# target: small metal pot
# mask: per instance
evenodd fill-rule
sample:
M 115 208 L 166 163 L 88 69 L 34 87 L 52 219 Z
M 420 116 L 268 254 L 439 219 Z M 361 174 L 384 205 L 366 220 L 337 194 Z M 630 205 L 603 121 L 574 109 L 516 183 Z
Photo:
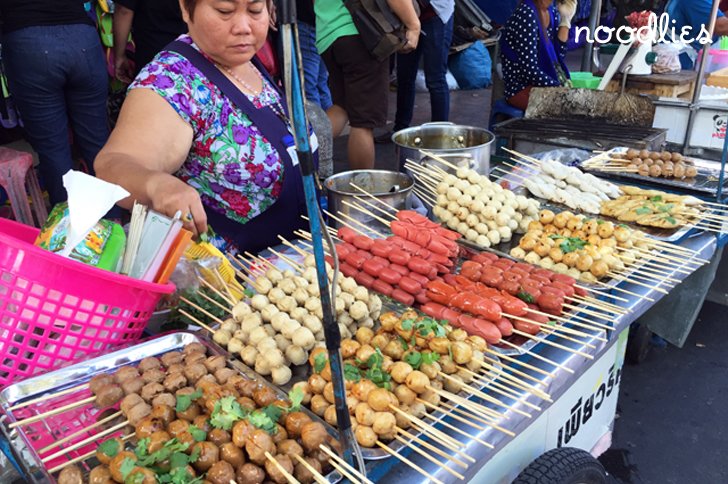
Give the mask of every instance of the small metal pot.
M 483 128 L 453 124 L 449 122 L 434 122 L 401 130 L 393 134 L 392 140 L 395 145 L 400 167 L 402 169 L 407 159 L 420 163 L 436 163 L 419 150 L 425 150 L 445 159 L 458 166 L 462 166 L 466 164 L 480 174 L 487 175 L 489 171 L 489 164 L 491 153 L 491 145 L 495 139 L 494 134 Z M 448 167 L 438 164 L 442 168 L 451 171 Z
M 373 217 L 365 214 L 341 202 L 356 203 L 373 213 L 382 216 L 377 210 L 357 201 L 352 197 L 359 196 L 378 207 L 386 210 L 379 201 L 398 210 L 405 208 L 406 199 L 414 185 L 414 180 L 409 174 L 398 172 L 382 170 L 352 170 L 333 175 L 324 181 L 324 186 L 328 193 L 328 211 L 333 214 L 343 214 L 355 219 L 368 226 L 374 228 L 383 226 Z M 361 226 L 352 223 L 342 215 L 336 216 L 359 230 L 363 230 Z M 375 197 L 378 201 L 373 200 L 362 192 L 350 185 L 356 185 Z M 332 226 L 339 227 L 341 223 L 331 219 Z

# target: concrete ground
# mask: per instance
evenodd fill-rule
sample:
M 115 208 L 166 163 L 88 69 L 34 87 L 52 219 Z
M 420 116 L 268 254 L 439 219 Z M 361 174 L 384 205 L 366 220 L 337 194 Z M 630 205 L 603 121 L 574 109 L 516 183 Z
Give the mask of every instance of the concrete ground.
M 608 472 L 610 484 L 657 484 L 728 483 L 728 411 L 728 313 L 723 306 L 706 302 L 683 349 L 661 345 L 652 348 L 643 364 L 626 366 L 623 376 L 614 431 L 612 448 L 600 458 Z M 486 127 L 489 119 L 490 89 L 473 91 L 453 91 L 451 98 L 451 122 Z M 394 147 L 391 143 L 377 145 L 376 169 L 397 169 Z M 429 121 L 429 99 L 427 93 L 418 93 L 413 126 Z M 336 172 L 346 170 L 346 136 L 334 141 L 334 159 Z M 391 92 L 389 122 L 393 121 L 396 95 Z

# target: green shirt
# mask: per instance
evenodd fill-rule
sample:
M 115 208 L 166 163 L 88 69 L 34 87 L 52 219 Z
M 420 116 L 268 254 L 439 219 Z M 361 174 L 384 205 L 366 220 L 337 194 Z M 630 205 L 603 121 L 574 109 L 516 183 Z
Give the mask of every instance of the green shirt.
M 314 9 L 316 16 L 316 46 L 319 53 L 321 54 L 325 51 L 339 38 L 345 36 L 358 34 L 349 11 L 345 6 L 343 0 L 314 0 Z

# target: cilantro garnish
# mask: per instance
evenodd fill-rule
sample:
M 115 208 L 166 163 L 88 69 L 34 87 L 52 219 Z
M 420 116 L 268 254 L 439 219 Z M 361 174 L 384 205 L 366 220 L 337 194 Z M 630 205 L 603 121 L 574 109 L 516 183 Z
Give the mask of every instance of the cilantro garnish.
M 410 365 L 413 369 L 418 370 L 422 362 L 422 353 L 414 351 L 410 353 L 405 356 L 404 361 Z
M 398 335 L 398 340 L 399 340 L 403 350 L 406 351 L 409 349 L 409 345 L 405 339 L 401 336 Z
M 424 318 L 417 322 L 416 327 L 420 336 L 425 337 L 432 333 L 436 337 L 443 337 L 446 335 L 446 331 L 444 325 L 437 321 L 433 319 L 429 318 Z
M 274 420 L 263 410 L 256 410 L 248 415 L 247 420 L 254 426 L 265 431 L 270 434 L 274 434 L 277 430 L 276 424 Z M 265 408 L 269 408 L 269 406 Z
M 121 447 L 118 440 L 114 439 L 110 439 L 105 441 L 99 446 L 98 450 L 103 454 L 111 458 L 115 457 L 121 450 Z
M 587 244 L 585 240 L 575 237 L 569 237 L 559 245 L 560 248 L 564 254 L 572 252 L 583 249 Z
M 356 383 L 361 380 L 361 371 L 355 366 L 347 362 L 344 366 L 344 376 L 347 381 L 351 381 Z
M 246 417 L 246 413 L 233 396 L 228 396 L 220 399 L 216 403 L 211 416 L 210 423 L 213 427 L 230 431 L 235 422 Z
M 175 453 L 184 453 L 188 448 L 190 444 L 180 442 L 175 438 L 174 438 L 165 443 L 163 447 L 144 458 L 139 460 L 137 464 L 141 466 L 146 467 L 156 464 L 162 463 L 168 460 Z
M 376 348 L 374 353 L 367 359 L 367 367 L 370 368 L 381 367 L 383 360 L 383 355 L 380 349 Z
M 516 296 L 523 301 L 527 303 L 534 303 L 535 301 L 534 297 L 529 293 L 525 291 L 521 290 L 523 291 L 518 292 Z
M 203 396 L 202 391 L 198 389 L 194 392 L 190 394 L 185 394 L 177 395 L 176 400 L 176 406 L 175 410 L 178 412 L 183 412 L 187 410 L 191 405 L 193 401 L 202 397 Z
M 658 195 L 653 197 L 650 199 L 652 202 L 661 202 L 662 200 L 662 196 Z
M 304 394 L 300 387 L 296 387 L 291 390 L 288 394 L 288 398 L 291 403 L 289 409 L 293 412 L 298 411 L 300 408 L 304 398 Z
M 665 218 L 670 224 L 674 225 L 677 224 L 677 220 L 673 217 L 672 216 L 668 216 Z
M 638 215 L 644 215 L 652 213 L 652 210 L 649 208 L 645 206 L 636 209 L 635 212 Z
M 207 434 L 205 431 L 199 428 L 194 425 L 190 425 L 188 428 L 188 433 L 189 431 L 193 438 L 196 442 L 201 442 L 205 440 L 206 440 Z
M 414 320 L 412 319 L 406 319 L 401 322 L 401 328 L 406 331 L 408 331 L 412 329 L 414 324 Z
M 438 361 L 439 361 L 440 357 L 439 353 L 431 352 L 424 352 L 426 353 L 422 353 L 422 364 L 432 365 L 434 363 Z
M 137 444 L 135 451 L 136 456 L 140 459 L 145 458 L 148 454 L 148 445 L 150 441 L 150 437 L 146 437 L 148 438 L 141 439 Z
M 136 466 L 135 461 L 128 457 L 124 458 L 119 469 L 123 480 L 125 480 Z
M 321 373 L 325 367 L 328 360 L 327 356 L 324 352 L 320 352 L 315 355 L 314 360 L 314 373 Z

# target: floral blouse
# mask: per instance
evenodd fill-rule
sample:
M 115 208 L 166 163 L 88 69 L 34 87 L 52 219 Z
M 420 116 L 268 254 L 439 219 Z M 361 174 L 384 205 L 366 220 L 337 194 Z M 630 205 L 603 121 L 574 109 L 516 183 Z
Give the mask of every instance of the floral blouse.
M 203 203 L 208 209 L 224 215 L 238 223 L 245 223 L 263 212 L 276 201 L 281 191 L 283 179 L 283 166 L 277 151 L 252 122 L 248 116 L 238 108 L 186 58 L 175 52 L 161 51 L 139 74 L 128 89 L 151 89 L 167 101 L 185 122 L 192 127 L 194 134 L 191 148 L 186 160 L 176 175 L 199 192 Z M 252 103 L 258 108 L 275 104 L 279 99 L 278 92 L 265 81 L 264 88 L 258 96 L 248 96 Z M 177 39 L 192 45 L 199 50 L 188 35 L 182 35 Z

